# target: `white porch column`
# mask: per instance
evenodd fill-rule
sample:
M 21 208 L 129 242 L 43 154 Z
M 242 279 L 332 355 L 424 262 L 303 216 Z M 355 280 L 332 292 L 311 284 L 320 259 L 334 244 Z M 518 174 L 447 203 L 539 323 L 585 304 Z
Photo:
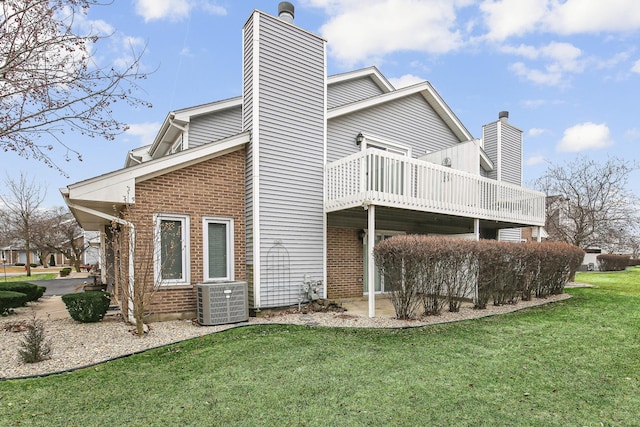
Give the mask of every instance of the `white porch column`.
M 480 224 L 479 219 L 475 218 L 474 221 L 474 240 L 479 241 L 480 239 Z
M 375 267 L 374 263 L 373 250 L 375 243 L 375 205 L 371 204 L 368 207 L 368 221 L 367 244 L 368 253 L 367 254 L 368 259 L 367 266 L 367 275 L 368 293 L 369 317 L 371 318 L 375 317 Z
M 538 226 L 537 229 L 537 242 L 541 242 L 541 233 L 542 227 Z

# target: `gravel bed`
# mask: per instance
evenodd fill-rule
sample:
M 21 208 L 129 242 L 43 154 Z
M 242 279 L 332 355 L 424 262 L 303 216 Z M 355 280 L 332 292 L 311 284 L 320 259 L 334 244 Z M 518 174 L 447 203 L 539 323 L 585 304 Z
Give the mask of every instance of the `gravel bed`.
M 53 348 L 48 360 L 33 364 L 25 364 L 20 361 L 17 349 L 23 338 L 24 333 L 7 331 L 5 327 L 23 321 L 29 322 L 32 318 L 30 310 L 22 310 L 18 314 L 1 318 L 0 323 L 0 332 L 2 336 L 0 350 L 0 379 L 45 375 L 93 365 L 104 361 L 164 345 L 233 328 L 242 325 L 254 325 L 267 323 L 359 328 L 391 328 L 414 327 L 483 317 L 511 312 L 534 306 L 571 298 L 567 293 L 543 299 L 534 299 L 530 301 L 521 301 L 517 304 L 495 307 L 491 305 L 484 310 L 474 310 L 470 304 L 463 305 L 459 313 L 451 313 L 444 311 L 440 316 L 427 316 L 417 320 L 403 321 L 391 318 L 358 316 L 348 312 L 338 313 L 318 313 L 304 314 L 294 311 L 290 311 L 258 318 L 250 318 L 248 322 L 230 325 L 208 326 L 200 326 L 191 321 L 174 321 L 158 322 L 151 324 L 149 333 L 139 339 L 134 333 L 136 327 L 123 321 L 120 316 L 108 316 L 102 322 L 85 324 L 76 322 L 68 318 L 43 320 L 47 339 Z

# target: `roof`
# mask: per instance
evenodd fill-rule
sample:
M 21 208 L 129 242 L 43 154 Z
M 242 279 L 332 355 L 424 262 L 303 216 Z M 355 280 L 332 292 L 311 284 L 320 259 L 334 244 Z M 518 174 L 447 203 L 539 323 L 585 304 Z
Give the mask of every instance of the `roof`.
M 416 94 L 420 93 L 442 120 L 450 127 L 452 131 L 461 142 L 475 139 L 440 96 L 429 82 L 425 81 L 414 85 L 399 89 L 359 101 L 333 108 L 328 111 L 327 118 L 330 119 L 383 104 L 389 102 Z
M 243 132 L 224 139 L 143 163 L 121 169 L 70 185 L 59 190 L 80 225 L 86 230 L 96 230 L 107 221 L 107 217 L 112 217 L 119 206 L 135 203 L 135 184 L 170 172 L 179 169 L 236 151 L 250 141 L 250 132 Z

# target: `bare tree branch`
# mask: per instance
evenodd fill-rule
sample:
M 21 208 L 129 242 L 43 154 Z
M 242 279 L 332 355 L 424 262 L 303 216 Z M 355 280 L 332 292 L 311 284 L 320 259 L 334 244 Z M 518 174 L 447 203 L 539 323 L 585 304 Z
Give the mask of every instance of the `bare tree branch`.
M 90 138 L 101 137 L 111 141 L 128 127 L 113 115 L 113 106 L 118 102 L 124 102 L 132 106 L 151 106 L 135 95 L 139 81 L 148 75 L 140 70 L 142 52 L 136 52 L 131 45 L 131 61 L 124 65 L 101 67 L 96 61 L 95 45 L 111 36 L 99 34 L 93 30 L 82 30 L 77 18 L 85 16 L 89 8 L 101 4 L 98 0 L 2 0 L 0 4 L 0 148 L 5 151 L 13 151 L 26 158 L 34 158 L 62 172 L 61 168 L 52 161 L 48 154 L 54 147 L 51 141 L 81 159 L 80 153 L 64 142 L 65 131 L 77 132 Z
M 563 241 L 585 249 L 589 247 L 599 247 L 611 252 L 631 249 L 625 244 L 637 235 L 637 226 L 640 215 L 638 197 L 626 188 L 630 173 L 639 168 L 638 164 L 617 158 L 609 158 L 606 162 L 600 163 L 582 156 L 565 165 L 551 165 L 543 176 L 536 181 L 535 186 L 549 196 L 547 203 L 547 230 L 552 240 Z

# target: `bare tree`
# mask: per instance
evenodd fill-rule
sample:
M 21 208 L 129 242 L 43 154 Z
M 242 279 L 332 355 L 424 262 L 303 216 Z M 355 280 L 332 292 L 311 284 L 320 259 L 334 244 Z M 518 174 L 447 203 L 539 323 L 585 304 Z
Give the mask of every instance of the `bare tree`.
M 84 231 L 66 208 L 55 208 L 47 211 L 43 216 L 42 220 L 36 224 L 37 232 L 35 233 L 36 239 L 37 247 L 40 252 L 47 255 L 55 252 L 62 253 L 67 258 L 77 271 L 80 271 L 82 256 L 89 246 L 89 242 L 85 241 L 84 236 Z
M 62 136 L 67 131 L 75 131 L 90 137 L 101 137 L 111 140 L 126 129 L 126 125 L 113 116 L 112 106 L 117 102 L 125 102 L 133 106 L 150 105 L 133 94 L 138 89 L 137 81 L 147 76 L 140 69 L 141 54 L 132 50 L 129 62 L 124 65 L 102 67 L 96 61 L 96 44 L 112 35 L 99 34 L 95 29 L 89 28 L 84 17 L 91 6 L 101 5 L 100 0 L 1 0 L 0 5 L 0 112 L 0 148 L 5 151 L 13 151 L 26 158 L 34 158 L 63 172 L 46 153 L 54 148 L 51 141 L 55 141 L 66 150 L 66 159 L 71 154 L 82 160 L 80 153 L 65 143 Z M 42 136 L 48 137 L 45 142 L 38 142 Z
M 546 228 L 551 240 L 566 242 L 584 249 L 595 246 L 610 251 L 617 251 L 628 238 L 632 237 L 640 216 L 637 196 L 627 189 L 627 183 L 631 172 L 638 169 L 637 164 L 614 157 L 600 163 L 582 156 L 565 165 L 551 165 L 543 176 L 536 181 L 535 186 L 547 194 Z
M 17 181 L 7 176 L 5 183 L 8 194 L 0 195 L 0 200 L 5 206 L 6 218 L 11 229 L 14 230 L 16 236 L 24 242 L 26 253 L 26 258 L 27 276 L 31 276 L 31 244 L 33 237 L 33 226 L 40 220 L 40 207 L 47 193 L 33 180 L 28 181 L 26 175 L 22 173 Z
M 114 294 L 121 304 L 126 304 L 127 317 L 135 323 L 138 336 L 143 338 L 145 321 L 153 313 L 154 305 L 154 296 L 166 281 L 166 277 L 170 272 L 177 261 L 174 256 L 176 247 L 174 242 L 163 242 L 161 235 L 166 234 L 174 236 L 180 231 L 172 224 L 162 224 L 156 227 L 143 227 L 139 230 L 134 230 L 129 221 L 124 220 L 120 222 L 112 222 L 109 233 L 110 238 L 107 243 L 113 249 L 114 275 Z M 136 213 L 132 204 L 124 214 L 125 219 Z

